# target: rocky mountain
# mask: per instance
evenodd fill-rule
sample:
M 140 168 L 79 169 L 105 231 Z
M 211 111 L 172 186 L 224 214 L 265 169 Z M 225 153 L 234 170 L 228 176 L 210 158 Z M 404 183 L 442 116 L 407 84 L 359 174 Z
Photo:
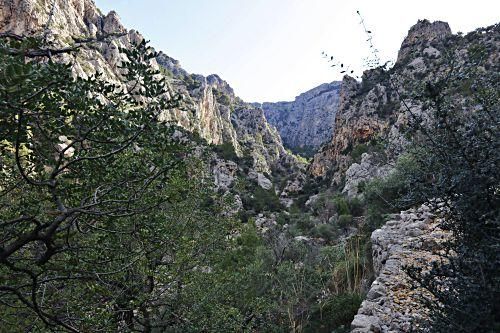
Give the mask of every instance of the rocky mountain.
M 422 20 L 410 29 L 402 44 L 395 67 L 389 69 L 377 68 L 364 72 L 361 82 L 346 76 L 342 84 L 333 138 L 315 156 L 308 170 L 310 175 L 321 178 L 349 198 L 363 198 L 364 185 L 375 179 L 383 179 L 391 174 L 399 157 L 407 151 L 411 133 L 407 131 L 410 121 L 439 127 L 431 112 L 433 105 L 428 102 L 429 95 L 442 79 L 447 78 L 453 67 L 459 67 L 467 63 L 480 52 L 485 57 L 484 64 L 475 68 L 479 73 L 498 72 L 500 42 L 498 25 L 476 30 L 466 35 L 453 35 L 447 23 Z M 375 279 L 351 325 L 352 333 L 385 332 L 404 332 L 423 331 L 429 314 L 428 309 L 418 300 L 433 299 L 427 290 L 420 289 L 404 271 L 404 267 L 419 267 L 425 271 L 434 263 L 443 261 L 443 244 L 450 240 L 450 231 L 443 231 L 440 227 L 442 222 L 425 205 L 390 216 L 384 225 L 371 234 L 372 255 Z M 463 84 L 446 91 L 453 101 L 453 109 L 463 111 L 464 118 L 468 113 L 481 112 L 484 107 L 468 97 L 473 95 L 473 88 Z
M 293 151 L 309 152 L 316 150 L 323 144 L 331 139 L 334 131 L 335 117 L 339 101 L 339 92 L 341 88 L 341 82 L 326 83 L 299 95 L 295 100 L 290 102 L 264 103 L 262 105 L 267 120 L 278 129 L 285 146 Z
M 325 177 L 331 180 L 332 185 L 339 187 L 343 192 L 353 196 L 358 193 L 358 184 L 388 174 L 392 163 L 404 151 L 408 141 L 404 133 L 408 121 L 417 117 L 427 118 L 426 112 L 430 107 L 418 100 L 420 82 L 434 83 L 448 73 L 450 60 L 460 64 L 468 53 L 472 43 L 479 45 L 489 51 L 489 66 L 493 66 L 498 60 L 498 31 L 493 28 L 480 29 L 465 36 L 454 35 L 446 22 L 422 20 L 410 29 L 402 44 L 397 61 L 391 69 L 378 68 L 364 71 L 361 83 L 348 76 L 344 77 L 339 97 L 339 103 L 334 130 L 335 134 L 330 142 L 321 147 L 309 167 L 310 175 L 317 177 Z M 459 102 L 466 95 L 467 91 L 456 91 Z
M 198 135 L 210 144 L 217 145 L 228 144 L 234 148 L 237 156 L 249 155 L 253 160 L 252 168 L 258 173 L 270 173 L 273 167 L 285 164 L 295 163 L 295 159 L 285 151 L 279 135 L 275 128 L 268 123 L 262 109 L 251 104 L 245 103 L 235 95 L 233 90 L 226 82 L 216 75 L 205 76 L 187 73 L 180 65 L 178 61 L 160 52 L 154 65 L 158 67 L 168 79 L 171 96 L 178 95 L 183 97 L 182 108 L 166 111 L 163 120 L 172 122 Z M 1 0 L 0 5 L 0 32 L 8 32 L 24 35 L 37 35 L 62 47 L 66 47 L 81 39 L 98 39 L 97 43 L 81 48 L 77 54 L 60 56 L 61 61 L 69 61 L 68 57 L 75 57 L 74 74 L 84 77 L 97 72 L 103 73 L 106 79 L 120 83 L 120 72 L 118 66 L 123 56 L 118 48 L 126 48 L 142 40 L 143 36 L 135 30 L 127 30 L 121 23 L 117 13 L 113 11 L 105 15 L 100 12 L 93 0 L 69 1 L 63 0 L 47 1 L 25 0 Z
M 279 319 L 276 324 L 294 331 L 331 332 L 349 323 L 357 311 L 351 326 L 352 332 L 411 332 L 413 322 L 425 322 L 428 314 L 414 296 L 423 294 L 404 276 L 403 267 L 409 264 L 427 264 L 435 259 L 434 252 L 441 250 L 448 234 L 439 228 L 440 220 L 429 207 L 423 205 L 398 213 L 385 214 L 379 224 L 370 225 L 364 185 L 374 179 L 382 179 L 394 173 L 394 166 L 409 144 L 407 125 L 412 121 L 435 124 L 428 111 L 433 106 L 421 99 L 423 81 L 432 94 L 433 84 L 449 73 L 450 63 L 461 64 L 470 54 L 472 45 L 487 53 L 487 65 L 478 69 L 485 72 L 498 69 L 500 41 L 498 25 L 478 30 L 466 35 L 453 35 L 447 23 L 422 20 L 410 29 L 400 49 L 396 64 L 391 68 L 381 67 L 365 71 L 360 82 L 346 75 L 342 81 L 324 84 L 300 95 L 294 101 L 258 104 L 242 102 L 227 82 L 215 74 L 207 76 L 188 73 L 177 61 L 161 51 L 151 63 L 167 81 L 169 98 L 180 97 L 180 105 L 177 109 L 164 110 L 161 121 L 181 127 L 179 136 L 191 131 L 190 139 L 204 147 L 211 146 L 210 173 L 220 194 L 234 194 L 233 206 L 223 212 L 241 219 L 247 227 L 254 227 L 259 232 L 238 244 L 237 249 L 246 252 L 246 246 L 256 248 L 243 255 L 258 259 L 252 269 L 269 263 L 271 268 L 248 277 L 252 284 L 263 276 L 266 282 L 261 285 L 276 284 L 258 296 L 256 313 L 246 312 L 250 302 L 243 298 L 242 324 L 232 331 L 249 330 L 261 331 L 258 325 Z M 116 13 L 102 14 L 92 0 L 0 0 L 0 32 L 39 37 L 58 47 L 68 47 L 79 41 L 83 46 L 77 52 L 52 57 L 57 61 L 73 63 L 73 75 L 84 77 L 100 72 L 105 79 L 120 84 L 122 76 L 119 65 L 124 56 L 119 49 L 128 48 L 144 39 L 138 31 L 125 29 Z M 463 86 L 449 92 L 455 99 L 456 109 L 478 111 L 482 106 L 470 105 L 467 96 L 472 88 Z M 284 148 L 303 153 L 316 152 L 306 174 L 297 159 Z M 269 289 L 276 304 L 266 316 L 261 316 L 261 299 Z M 236 278 L 238 294 L 241 290 L 240 280 Z M 335 317 L 348 308 L 340 319 Z M 239 265 L 237 257 L 229 259 Z M 211 273 L 211 267 L 201 268 Z M 328 324 L 329 317 L 337 319 Z M 92 38 L 92 43 L 81 43 Z

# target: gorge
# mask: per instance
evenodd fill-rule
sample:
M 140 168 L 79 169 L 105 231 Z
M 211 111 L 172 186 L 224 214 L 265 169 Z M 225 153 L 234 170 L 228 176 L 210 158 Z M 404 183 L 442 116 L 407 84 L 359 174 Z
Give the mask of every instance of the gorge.
M 0 0 L 0 130 L 0 208 L 0 332 L 337 332 L 451 332 L 494 332 L 498 327 L 498 168 L 499 64 L 500 28 L 498 24 L 464 34 L 453 34 L 447 22 L 420 20 L 407 32 L 394 66 L 372 66 L 357 80 L 347 75 L 339 82 L 325 83 L 297 96 L 294 101 L 254 103 L 243 101 L 220 76 L 191 74 L 165 52 L 149 48 L 139 32 L 124 27 L 115 11 L 104 15 L 92 0 Z

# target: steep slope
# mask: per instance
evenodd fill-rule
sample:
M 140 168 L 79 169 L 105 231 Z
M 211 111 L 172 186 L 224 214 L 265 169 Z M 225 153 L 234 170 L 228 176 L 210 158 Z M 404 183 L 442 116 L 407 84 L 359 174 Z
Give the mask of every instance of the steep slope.
M 324 180 L 335 189 L 356 200 L 366 194 L 362 185 L 376 178 L 382 178 L 391 174 L 399 157 L 408 151 L 409 139 L 419 141 L 418 133 L 408 131 L 410 122 L 430 128 L 444 126 L 433 117 L 438 109 L 431 99 L 437 96 L 436 89 L 442 87 L 447 101 L 445 112 L 455 112 L 453 116 L 467 118 L 477 112 L 487 112 L 489 104 L 474 99 L 474 76 L 467 76 L 467 69 L 472 68 L 478 76 L 485 78 L 493 72 L 493 78 L 498 72 L 500 37 L 499 25 L 478 29 L 466 35 L 453 35 L 447 23 L 422 20 L 411 28 L 401 47 L 396 64 L 392 69 L 378 68 L 364 72 L 361 82 L 345 76 L 342 86 L 333 139 L 316 154 L 308 170 L 310 175 Z M 452 238 L 450 230 L 444 231 L 441 217 L 435 210 L 423 205 L 400 213 L 383 217 L 389 219 L 382 227 L 371 234 L 371 243 L 375 280 L 368 290 L 366 298 L 351 325 L 352 332 L 358 333 L 379 332 L 428 332 L 429 308 L 423 304 L 422 299 L 434 300 L 432 296 L 405 273 L 406 265 L 427 271 L 436 262 L 443 263 L 443 245 Z M 458 78 L 457 82 L 449 83 L 450 77 Z M 385 193 L 376 193 L 384 200 Z M 389 191 L 398 191 L 389 187 Z
M 358 184 L 373 178 L 385 175 L 390 169 L 389 165 L 403 152 L 408 141 L 405 137 L 405 129 L 408 121 L 420 116 L 425 122 L 428 106 L 417 98 L 422 92 L 422 83 L 427 82 L 431 85 L 450 71 L 450 63 L 460 64 L 469 53 L 472 46 L 477 45 L 487 50 L 491 58 L 487 61 L 492 67 L 498 60 L 498 29 L 493 27 L 478 30 L 465 36 L 453 35 L 447 23 L 422 20 L 411 28 L 401 47 L 395 66 L 388 70 L 381 68 L 365 71 L 360 82 L 345 76 L 340 94 L 335 126 L 335 134 L 332 141 L 323 146 L 315 156 L 309 168 L 310 174 L 316 177 L 325 177 L 331 179 L 332 183 L 351 196 L 358 194 Z M 464 101 L 467 91 L 456 91 L 458 101 Z
M 335 118 L 339 100 L 339 92 L 341 88 L 341 82 L 334 82 L 330 83 L 326 83 L 301 94 L 291 102 L 263 103 L 262 105 L 265 115 L 269 122 L 277 128 L 285 146 L 295 151 L 312 151 L 316 150 L 323 144 L 332 138 L 334 128 Z
M 283 161 L 294 163 L 295 159 L 285 151 L 278 133 L 266 120 L 262 109 L 246 103 L 237 98 L 230 86 L 216 75 L 206 77 L 188 73 L 180 67 L 179 62 L 160 52 L 157 62 L 168 79 L 172 95 L 182 95 L 184 100 L 182 109 L 165 111 L 164 120 L 173 122 L 192 132 L 198 133 L 201 138 L 214 145 L 231 144 L 239 157 L 246 155 L 253 157 L 253 168 L 259 172 L 270 173 L 273 166 Z M 98 72 L 103 73 L 105 78 L 112 81 L 120 82 L 120 72 L 118 66 L 122 56 L 118 48 L 127 48 L 144 38 L 135 30 L 127 30 L 121 23 L 117 14 L 113 11 L 106 15 L 102 14 L 96 6 L 93 0 L 70 1 L 62 0 L 48 1 L 36 0 L 1 0 L 0 5 L 0 32 L 10 32 L 22 35 L 37 35 L 61 47 L 69 46 L 79 39 L 95 38 L 100 41 L 89 46 L 81 48 L 78 53 L 59 57 L 61 61 L 69 60 L 68 57 L 76 57 L 74 71 L 76 75 L 85 76 Z M 104 41 L 103 37 L 112 35 Z

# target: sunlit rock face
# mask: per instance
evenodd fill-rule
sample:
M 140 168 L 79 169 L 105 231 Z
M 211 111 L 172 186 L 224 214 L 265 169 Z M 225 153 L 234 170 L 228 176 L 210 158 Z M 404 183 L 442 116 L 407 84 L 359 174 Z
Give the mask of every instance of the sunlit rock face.
M 278 129 L 285 146 L 292 149 L 297 148 L 310 148 L 316 150 L 324 143 L 331 140 L 334 129 L 335 115 L 338 107 L 341 82 L 332 82 L 323 84 L 300 95 L 293 102 L 262 103 L 262 107 L 266 117 L 269 122 Z
M 315 156 L 309 170 L 312 175 L 317 176 L 323 176 L 330 170 L 338 170 L 343 174 L 347 169 L 351 161 L 346 153 L 358 144 L 369 142 L 373 138 L 387 129 L 389 125 L 389 121 L 388 117 L 380 112 L 384 105 L 392 99 L 396 98 L 395 94 L 383 84 L 373 82 L 373 86 L 367 88 L 354 79 L 346 76 L 343 81 L 339 96 L 339 105 L 336 117 L 334 134 L 332 139 L 329 143 L 325 144 Z M 380 73 L 365 73 L 364 79 L 369 80 L 371 76 L 376 76 Z M 363 90 L 367 90 L 362 96 Z
M 399 50 L 397 61 L 401 61 L 417 48 L 423 45 L 429 45 L 435 42 L 439 42 L 452 35 L 452 33 L 448 23 L 440 21 L 431 22 L 427 20 L 421 20 L 410 29 Z
M 198 135 L 209 143 L 216 145 L 228 143 L 233 146 L 238 156 L 250 155 L 253 159 L 255 171 L 270 173 L 272 168 L 281 162 L 294 163 L 294 159 L 285 151 L 278 133 L 266 120 L 261 108 L 244 102 L 236 96 L 229 84 L 216 75 L 205 76 L 187 73 L 178 62 L 161 51 L 152 65 L 161 70 L 167 81 L 170 89 L 169 96 L 180 95 L 184 98 L 182 108 L 166 110 L 161 120 L 172 122 Z M 94 38 L 106 35 L 114 35 L 104 42 L 93 43 L 94 47 L 81 49 L 77 54 L 60 56 L 59 61 L 73 61 L 75 75 L 84 77 L 99 72 L 105 79 L 120 84 L 120 71 L 118 67 L 123 58 L 118 48 L 130 48 L 132 44 L 142 41 L 144 37 L 134 30 L 128 30 L 121 24 L 118 14 L 113 11 L 105 15 L 97 8 L 93 0 L 58 0 L 54 1 L 36 0 L 0 0 L 0 31 L 26 35 L 37 35 L 62 47 L 74 44 L 77 38 Z

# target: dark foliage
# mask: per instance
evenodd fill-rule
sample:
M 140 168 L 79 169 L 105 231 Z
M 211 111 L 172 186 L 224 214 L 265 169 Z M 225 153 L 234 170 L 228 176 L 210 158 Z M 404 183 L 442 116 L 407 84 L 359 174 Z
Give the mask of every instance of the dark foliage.
M 486 73 L 483 66 L 491 54 L 490 43 L 470 46 L 466 60 L 448 59 L 450 70 L 446 76 L 426 84 L 420 99 L 430 105 L 432 121 L 428 122 L 415 114 L 409 127 L 415 142 L 411 154 L 415 167 L 405 178 L 407 188 L 412 188 L 401 198 L 407 202 L 427 202 L 438 216 L 443 217 L 442 229 L 451 231 L 453 237 L 446 245 L 446 252 L 441 263 L 434 264 L 428 271 L 408 266 L 407 271 L 417 285 L 422 286 L 434 296 L 437 302 L 430 302 L 432 332 L 498 332 L 500 328 L 500 252 L 498 247 L 500 238 L 500 200 L 499 196 L 500 138 L 499 126 L 500 120 L 500 79 L 498 63 Z M 498 32 L 499 25 L 488 28 Z

